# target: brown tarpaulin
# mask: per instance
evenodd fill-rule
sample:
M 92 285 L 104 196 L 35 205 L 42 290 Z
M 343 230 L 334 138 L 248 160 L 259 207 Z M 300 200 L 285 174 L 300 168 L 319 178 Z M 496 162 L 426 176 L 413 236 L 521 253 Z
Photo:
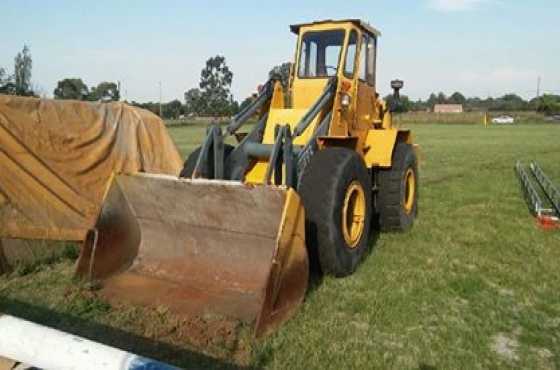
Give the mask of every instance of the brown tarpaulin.
M 144 172 L 178 175 L 182 165 L 182 160 L 162 121 L 155 114 L 121 103 L 92 103 L 16 97 L 0 95 L 0 238 L 48 239 L 53 240 L 83 240 L 86 232 L 95 222 L 101 201 L 112 173 L 127 173 Z

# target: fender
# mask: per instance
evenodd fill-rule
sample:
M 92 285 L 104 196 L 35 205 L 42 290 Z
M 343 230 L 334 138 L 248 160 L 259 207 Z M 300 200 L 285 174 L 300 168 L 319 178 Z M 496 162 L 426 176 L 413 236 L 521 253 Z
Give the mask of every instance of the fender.
M 391 128 L 387 129 L 374 129 L 368 131 L 364 145 L 364 160 L 368 168 L 375 167 L 383 167 L 387 168 L 392 166 L 392 156 L 394 148 L 397 142 L 401 141 L 409 144 L 413 144 L 412 135 L 410 130 L 402 130 Z

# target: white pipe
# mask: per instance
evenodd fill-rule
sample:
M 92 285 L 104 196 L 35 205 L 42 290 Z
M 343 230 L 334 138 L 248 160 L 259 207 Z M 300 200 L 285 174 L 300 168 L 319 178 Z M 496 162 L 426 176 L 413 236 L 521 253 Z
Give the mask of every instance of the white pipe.
M 149 359 L 138 356 L 121 350 L 60 331 L 46 327 L 8 315 L 0 315 L 0 356 L 4 357 L 42 369 L 49 370 L 134 370 L 139 369 L 164 370 L 177 369 L 177 368 Z

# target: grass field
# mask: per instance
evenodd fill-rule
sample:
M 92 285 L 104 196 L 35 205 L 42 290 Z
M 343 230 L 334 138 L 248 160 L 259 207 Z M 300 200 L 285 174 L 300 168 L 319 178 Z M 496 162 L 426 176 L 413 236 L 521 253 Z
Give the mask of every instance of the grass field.
M 417 111 L 396 115 L 396 122 L 400 124 L 482 124 L 486 113 L 481 111 L 475 112 L 451 113 L 437 113 Z M 490 121 L 494 118 L 503 115 L 507 115 L 513 117 L 518 124 L 526 124 L 545 123 L 545 118 L 544 114 L 526 111 L 516 111 L 512 112 L 488 112 L 488 118 Z
M 560 185 L 560 125 L 525 125 L 485 128 L 481 125 L 424 125 L 411 125 L 417 142 L 421 145 L 421 192 L 419 218 L 412 231 L 405 234 L 381 234 L 372 244 L 371 253 L 353 276 L 345 279 L 324 278 L 313 286 L 298 314 L 276 334 L 257 344 L 237 343 L 245 352 L 232 358 L 231 344 L 209 343 L 206 355 L 195 354 L 183 341 L 181 323 L 163 308 L 152 310 L 127 307 L 111 307 L 72 279 L 72 261 L 69 256 L 53 263 L 0 278 L 0 310 L 66 330 L 178 365 L 192 368 L 228 366 L 235 361 L 257 368 L 341 369 L 352 368 L 429 369 L 560 369 L 560 230 L 545 232 L 537 228 L 523 201 L 513 169 L 516 160 L 537 160 L 555 182 Z M 184 156 L 200 142 L 204 127 L 170 127 L 171 133 Z M 223 358 L 216 361 L 209 355 Z

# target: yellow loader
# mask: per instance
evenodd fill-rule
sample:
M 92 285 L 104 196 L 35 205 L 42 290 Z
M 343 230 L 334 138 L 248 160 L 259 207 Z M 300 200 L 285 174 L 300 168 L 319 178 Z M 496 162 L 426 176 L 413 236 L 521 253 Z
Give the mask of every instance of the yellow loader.
M 294 314 L 304 297 L 308 282 L 310 261 L 320 267 L 322 273 L 343 277 L 353 273 L 366 253 L 373 228 L 404 231 L 411 227 L 417 211 L 417 161 L 410 131 L 393 128 L 391 114 L 397 106 L 402 81 L 393 81 L 394 97 L 391 105 L 381 101 L 376 90 L 376 68 L 378 31 L 360 20 L 328 20 L 290 26 L 298 37 L 295 58 L 286 92 L 278 78 L 271 78 L 260 90 L 255 100 L 234 117 L 224 131 L 218 124 L 208 128 L 206 140 L 187 159 L 179 177 L 144 174 L 115 176 L 106 194 L 98 220 L 84 244 L 77 268 L 78 275 L 99 283 L 103 294 L 110 299 L 144 305 L 164 305 L 174 312 L 191 316 L 212 315 L 234 319 L 248 324 L 256 337 L 269 333 Z M 238 131 L 255 114 L 259 120 L 245 134 Z M 238 144 L 234 147 L 223 142 L 234 135 Z

